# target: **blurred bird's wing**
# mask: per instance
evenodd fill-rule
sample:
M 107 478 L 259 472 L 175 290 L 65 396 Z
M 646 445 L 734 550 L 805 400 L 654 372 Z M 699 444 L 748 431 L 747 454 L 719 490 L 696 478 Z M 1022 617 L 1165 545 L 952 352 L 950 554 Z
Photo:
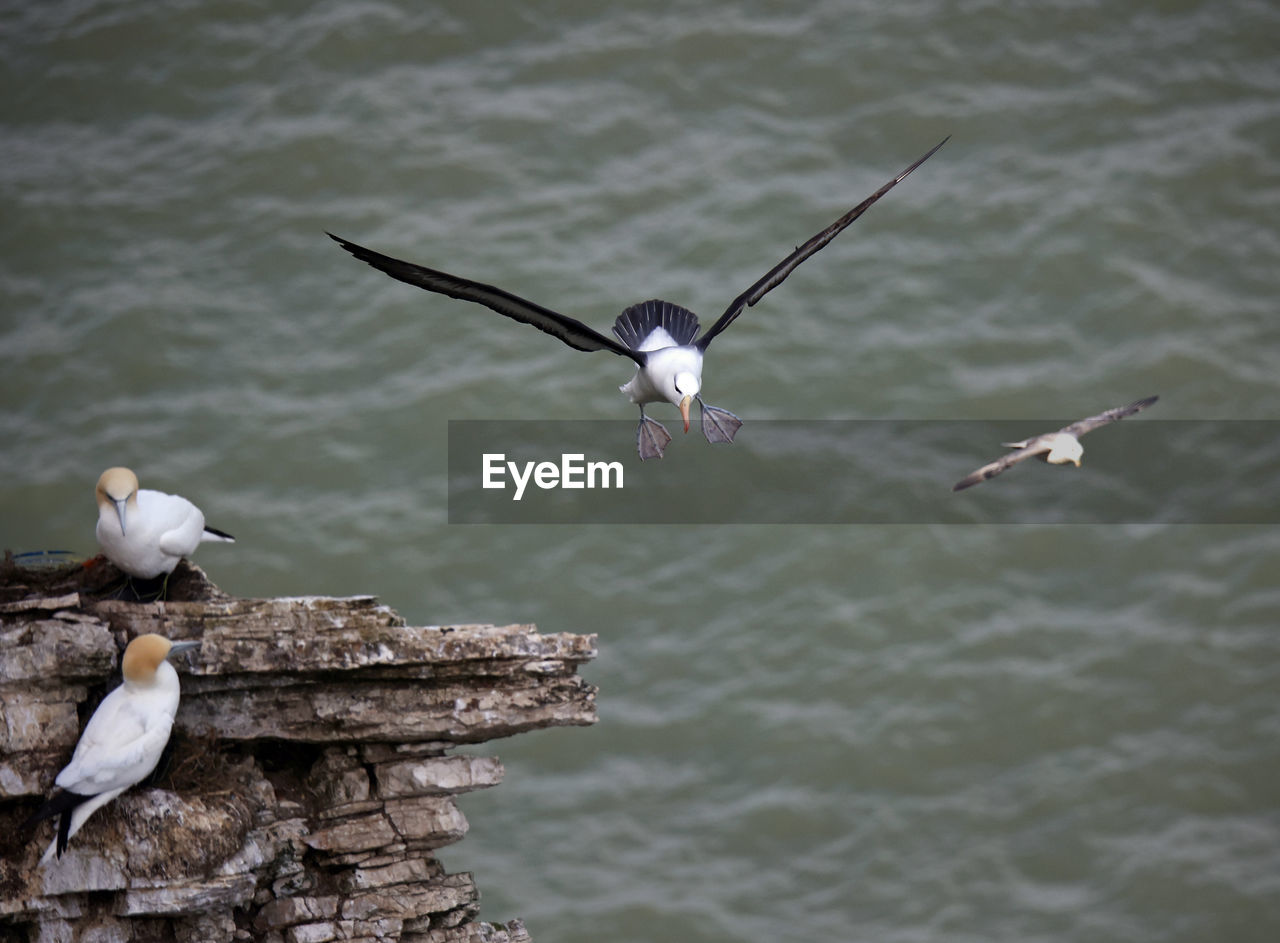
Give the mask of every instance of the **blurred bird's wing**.
M 1097 415 L 1080 420 L 1065 427 L 1060 431 L 1065 434 L 1071 435 L 1077 438 L 1084 434 L 1097 428 L 1120 420 L 1136 413 L 1146 408 L 1158 400 L 1158 396 L 1153 395 L 1125 406 L 1113 408 Z
M 1039 436 L 1026 441 L 1025 445 L 976 470 L 953 486 L 953 491 L 963 490 L 995 477 L 1010 467 L 1028 459 L 1049 452 L 1051 447 L 1047 436 Z

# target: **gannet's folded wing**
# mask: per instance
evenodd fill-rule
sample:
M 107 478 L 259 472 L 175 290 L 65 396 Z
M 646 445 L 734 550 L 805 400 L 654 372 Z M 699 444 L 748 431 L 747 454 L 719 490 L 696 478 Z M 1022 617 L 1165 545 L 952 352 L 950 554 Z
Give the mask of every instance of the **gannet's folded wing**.
M 86 797 L 131 785 L 145 777 L 155 766 L 168 741 L 172 725 L 172 717 L 163 712 L 153 712 L 144 716 L 131 711 L 123 700 L 107 703 L 121 688 L 117 688 L 98 708 L 81 736 L 70 763 L 57 775 L 56 784 L 66 790 Z

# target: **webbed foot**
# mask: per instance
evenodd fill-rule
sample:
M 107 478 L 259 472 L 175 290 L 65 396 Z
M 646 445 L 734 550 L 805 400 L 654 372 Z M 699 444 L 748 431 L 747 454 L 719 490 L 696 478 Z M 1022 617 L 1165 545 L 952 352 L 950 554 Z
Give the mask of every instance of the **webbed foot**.
M 662 458 L 666 446 L 671 442 L 671 437 L 663 425 L 652 419 L 642 415 L 637 431 L 637 443 L 638 453 L 641 461 L 653 458 Z
M 732 443 L 737 431 L 744 424 L 737 416 L 726 410 L 705 404 L 699 397 L 702 430 L 708 442 L 713 444 L 724 443 Z

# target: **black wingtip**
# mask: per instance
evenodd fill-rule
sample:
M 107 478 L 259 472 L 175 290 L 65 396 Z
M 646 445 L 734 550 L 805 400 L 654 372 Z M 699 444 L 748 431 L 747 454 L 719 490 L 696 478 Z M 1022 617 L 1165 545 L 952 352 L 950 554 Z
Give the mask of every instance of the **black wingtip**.
M 57 792 L 52 796 L 31 816 L 23 823 L 22 828 L 26 829 L 31 827 L 43 820 L 72 810 L 90 797 L 63 790 Z
M 408 275 L 408 271 L 415 268 L 412 264 L 374 251 L 330 232 L 326 231 L 327 235 L 356 259 L 392 277 L 421 288 L 427 287 Z
M 60 859 L 68 847 L 69 841 L 72 812 L 69 810 L 63 812 L 59 821 L 56 845 L 56 857 Z
M 929 159 L 951 139 L 952 135 L 948 134 L 937 144 L 916 161 L 908 168 L 899 175 L 896 182 L 899 182 Z
M 60 816 L 55 850 L 56 855 L 59 859 L 68 847 L 72 811 L 90 797 L 63 790 L 57 793 L 48 800 L 29 818 L 23 823 L 22 828 L 27 829 L 47 818 Z
M 1122 419 L 1136 414 L 1142 411 L 1154 403 L 1159 399 L 1159 395 L 1152 395 L 1129 404 L 1129 405 L 1119 408 L 1115 413 L 1117 419 Z
M 342 248 L 360 260 L 368 262 L 369 260 L 364 256 L 371 254 L 371 250 L 366 249 L 362 246 L 325 230 L 326 235 L 334 241 Z

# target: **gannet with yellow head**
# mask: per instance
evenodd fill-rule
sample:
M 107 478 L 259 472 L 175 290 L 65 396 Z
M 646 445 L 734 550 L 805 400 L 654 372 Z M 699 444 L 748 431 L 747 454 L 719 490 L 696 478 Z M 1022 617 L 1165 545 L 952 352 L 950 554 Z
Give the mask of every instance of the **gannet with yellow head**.
M 99 512 L 96 534 L 98 542 L 107 558 L 126 574 L 148 580 L 172 572 L 180 559 L 193 553 L 202 541 L 234 542 L 234 538 L 225 532 L 206 526 L 202 511 L 184 497 L 151 490 L 140 490 L 137 475 L 126 467 L 112 467 L 103 472 L 96 485 L 96 496 Z
M 71 837 L 75 835 L 92 813 L 147 776 L 153 771 L 168 741 L 180 698 L 179 677 L 167 658 L 201 645 L 199 641 L 173 642 L 158 634 L 144 634 L 130 641 L 121 660 L 123 682 L 104 698 L 86 725 L 69 763 L 54 780 L 61 791 L 54 794 L 26 824 L 60 815 L 58 833 L 41 859 L 41 865 L 63 854 Z

